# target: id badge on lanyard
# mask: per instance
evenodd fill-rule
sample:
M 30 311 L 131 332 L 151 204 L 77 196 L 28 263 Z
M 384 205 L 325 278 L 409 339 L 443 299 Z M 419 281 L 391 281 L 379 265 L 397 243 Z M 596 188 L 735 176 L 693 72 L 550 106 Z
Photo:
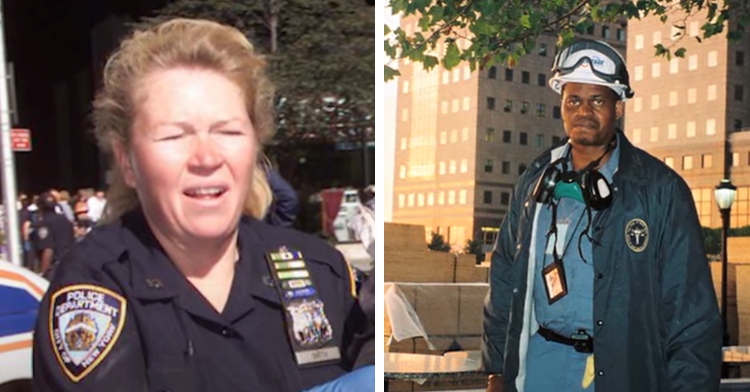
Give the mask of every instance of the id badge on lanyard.
M 333 329 L 325 313 L 324 304 L 319 297 L 311 275 L 301 252 L 292 250 L 282 247 L 276 252 L 270 252 L 265 255 L 277 290 L 279 294 L 285 311 L 286 327 L 297 364 L 301 367 L 305 366 L 338 361 L 341 357 L 339 349 L 333 341 Z

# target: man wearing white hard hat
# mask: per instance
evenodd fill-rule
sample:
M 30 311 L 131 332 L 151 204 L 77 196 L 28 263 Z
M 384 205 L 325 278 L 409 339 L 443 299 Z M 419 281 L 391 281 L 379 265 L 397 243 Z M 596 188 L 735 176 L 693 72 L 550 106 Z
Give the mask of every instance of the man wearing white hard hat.
M 597 391 L 612 392 L 719 391 L 722 327 L 709 269 L 702 243 L 702 233 L 691 192 L 683 179 L 661 161 L 631 144 L 616 124 L 624 112 L 625 101 L 633 96 L 625 61 L 616 50 L 604 42 L 580 39 L 557 51 L 548 85 L 562 96 L 562 124 L 568 137 L 536 159 L 519 179 L 492 255 L 489 293 L 485 303 L 482 348 L 483 369 L 488 375 L 488 391 L 548 392 Z

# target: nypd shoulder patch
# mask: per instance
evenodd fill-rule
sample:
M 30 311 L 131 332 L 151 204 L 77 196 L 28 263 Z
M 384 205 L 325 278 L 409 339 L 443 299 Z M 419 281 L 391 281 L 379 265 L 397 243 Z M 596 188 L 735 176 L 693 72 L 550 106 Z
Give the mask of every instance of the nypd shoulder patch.
M 649 229 L 647 224 L 643 219 L 635 218 L 628 222 L 625 228 L 625 240 L 629 248 L 634 252 L 641 252 L 646 249 L 649 239 Z
M 116 342 L 122 330 L 125 320 L 127 303 L 121 295 L 105 288 L 93 285 L 74 285 L 61 288 L 52 294 L 50 303 L 49 324 L 50 337 L 55 355 L 65 374 L 74 382 L 78 382 L 96 368 L 108 354 Z

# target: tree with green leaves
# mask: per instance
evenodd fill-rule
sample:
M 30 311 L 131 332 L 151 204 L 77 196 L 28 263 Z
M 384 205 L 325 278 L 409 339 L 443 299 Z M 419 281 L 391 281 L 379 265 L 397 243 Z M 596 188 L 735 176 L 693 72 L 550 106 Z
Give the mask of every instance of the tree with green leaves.
M 610 1 L 594 0 L 536 0 L 532 1 L 484 0 L 389 0 L 393 14 L 417 18 L 419 29 L 410 36 L 401 28 L 392 30 L 386 26 L 385 53 L 393 59 L 407 59 L 423 63 L 427 70 L 439 65 L 451 69 L 464 61 L 469 63 L 472 70 L 496 64 L 507 64 L 511 66 L 522 56 L 533 51 L 538 37 L 543 34 L 556 34 L 560 46 L 571 43 L 576 33 L 583 33 L 595 23 L 610 23 L 655 16 L 663 23 L 670 23 L 683 33 L 679 38 L 684 39 L 686 16 L 703 16 L 701 34 L 694 39 L 700 40 L 726 32 L 727 39 L 739 41 L 750 21 L 750 4 L 746 1 L 683 0 L 670 2 L 661 0 Z M 658 44 L 654 46 L 655 55 L 684 57 L 685 49 L 676 45 L 665 46 Z M 385 71 L 386 81 L 398 75 L 398 71 L 387 65 Z M 443 53 L 435 53 L 439 42 L 445 42 Z
M 442 235 L 434 232 L 431 232 L 431 241 L 427 245 L 428 249 L 435 251 L 444 252 L 450 252 L 451 248 L 450 244 L 446 243 Z
M 360 1 L 344 0 L 329 0 L 324 2 L 317 0 L 174 0 L 157 10 L 154 16 L 143 18 L 138 24 L 143 26 L 175 17 L 204 18 L 233 26 L 244 32 L 262 53 L 268 54 L 271 76 L 277 88 L 277 133 L 269 148 L 277 154 L 300 154 L 307 145 L 319 143 L 327 144 L 344 141 L 355 142 L 374 140 L 374 8 Z
M 483 241 L 476 239 L 467 239 L 463 249 L 466 254 L 471 254 L 476 256 L 477 262 L 483 261 L 485 256 L 483 250 Z

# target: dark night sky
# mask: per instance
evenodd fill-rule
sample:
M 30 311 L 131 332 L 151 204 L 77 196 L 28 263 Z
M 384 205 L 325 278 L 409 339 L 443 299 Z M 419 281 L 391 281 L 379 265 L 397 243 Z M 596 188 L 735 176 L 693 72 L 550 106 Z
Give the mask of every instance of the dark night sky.
M 19 191 L 38 192 L 54 187 L 66 188 L 73 191 L 81 187 L 102 187 L 100 159 L 92 138 L 87 132 L 90 127 L 87 116 L 90 111 L 90 101 L 99 82 L 95 80 L 100 70 L 94 70 L 90 29 L 110 14 L 133 19 L 143 15 L 150 15 L 152 10 L 164 4 L 166 0 L 5 0 L 3 4 L 7 60 L 14 63 L 20 122 L 13 126 L 32 129 L 33 149 L 32 153 L 16 153 L 17 184 Z M 68 96 L 80 104 L 67 114 L 70 132 L 70 144 L 60 145 L 54 104 L 55 84 L 63 80 L 72 81 L 84 69 L 88 69 L 89 78 L 84 85 L 83 91 L 67 91 Z M 59 150 L 67 146 L 72 150 L 72 176 L 61 175 Z

